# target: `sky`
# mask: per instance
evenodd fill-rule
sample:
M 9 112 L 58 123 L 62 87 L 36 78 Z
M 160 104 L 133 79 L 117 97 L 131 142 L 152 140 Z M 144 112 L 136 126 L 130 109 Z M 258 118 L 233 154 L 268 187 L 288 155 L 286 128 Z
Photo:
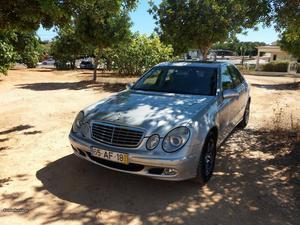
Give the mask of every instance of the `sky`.
M 154 30 L 155 26 L 155 22 L 151 15 L 147 11 L 149 7 L 147 0 L 140 0 L 138 6 L 136 10 L 130 14 L 133 24 L 132 29 L 133 33 L 137 31 L 142 34 L 151 34 Z M 256 41 L 265 42 L 266 44 L 270 44 L 278 39 L 278 34 L 273 27 L 265 28 L 261 25 L 258 26 L 259 30 L 255 31 L 252 29 L 247 30 L 247 35 L 241 35 L 243 34 L 236 35 L 240 41 Z M 50 40 L 56 36 L 56 32 L 52 29 L 53 30 L 46 30 L 41 27 L 37 32 L 42 40 Z M 159 0 L 154 1 L 158 2 Z

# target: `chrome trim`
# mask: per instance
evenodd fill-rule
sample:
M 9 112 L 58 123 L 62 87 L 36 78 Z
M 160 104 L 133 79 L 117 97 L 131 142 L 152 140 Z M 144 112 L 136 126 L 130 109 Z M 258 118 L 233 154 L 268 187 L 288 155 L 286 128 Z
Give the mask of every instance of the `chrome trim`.
M 131 149 L 139 147 L 145 136 L 145 129 L 134 127 L 118 124 L 105 122 L 101 121 L 91 121 L 90 128 L 91 128 L 90 133 L 90 138 L 96 142 L 106 145 L 110 146 L 119 147 L 131 148 Z M 141 133 L 141 136 L 137 144 L 136 145 L 128 144 L 117 144 L 113 143 L 113 139 L 115 132 L 116 128 L 121 129 L 122 129 L 134 132 L 135 131 Z M 96 125 L 100 125 L 112 128 L 110 141 L 101 141 L 93 137 L 93 127 L 94 123 Z

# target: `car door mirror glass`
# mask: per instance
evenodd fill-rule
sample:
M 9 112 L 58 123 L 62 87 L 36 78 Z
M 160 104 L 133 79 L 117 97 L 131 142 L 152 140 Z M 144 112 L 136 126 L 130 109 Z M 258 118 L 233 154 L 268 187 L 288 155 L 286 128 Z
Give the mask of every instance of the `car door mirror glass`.
M 230 89 L 226 90 L 224 90 L 223 93 L 223 97 L 224 99 L 231 98 L 239 96 L 239 94 L 236 90 Z

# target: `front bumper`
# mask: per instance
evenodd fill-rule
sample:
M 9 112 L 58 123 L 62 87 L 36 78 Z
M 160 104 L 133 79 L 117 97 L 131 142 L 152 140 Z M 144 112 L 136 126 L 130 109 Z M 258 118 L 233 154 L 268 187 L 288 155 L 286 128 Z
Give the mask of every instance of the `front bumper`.
M 120 152 L 127 153 L 128 155 L 129 164 L 125 165 L 98 158 L 91 155 L 91 148 L 95 147 L 110 151 L 117 151 L 108 147 L 92 141 L 81 138 L 70 132 L 69 139 L 73 149 L 76 156 L 80 157 L 100 166 L 114 170 L 128 173 L 133 174 L 145 176 L 157 179 L 178 181 L 192 178 L 196 176 L 196 170 L 198 163 L 198 158 L 196 155 L 184 156 L 172 153 L 169 153 L 169 156 L 162 155 L 156 154 L 157 155 L 149 154 L 143 154 L 139 153 L 139 149 L 127 151 L 123 149 L 117 150 Z M 189 148 L 192 146 L 186 145 L 182 148 Z M 182 151 L 183 149 L 179 150 Z

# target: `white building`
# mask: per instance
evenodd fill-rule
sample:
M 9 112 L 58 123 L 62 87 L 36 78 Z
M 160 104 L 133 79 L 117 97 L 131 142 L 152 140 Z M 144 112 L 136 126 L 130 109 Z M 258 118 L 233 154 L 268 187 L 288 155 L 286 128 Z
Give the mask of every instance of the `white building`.
M 256 60 L 256 70 L 258 70 L 259 69 L 260 61 L 258 60 L 263 59 L 267 60 L 268 62 L 277 61 L 295 61 L 291 55 L 287 52 L 282 50 L 280 47 L 281 46 L 273 45 L 268 45 L 266 46 L 258 46 L 257 48 L 258 52 Z

